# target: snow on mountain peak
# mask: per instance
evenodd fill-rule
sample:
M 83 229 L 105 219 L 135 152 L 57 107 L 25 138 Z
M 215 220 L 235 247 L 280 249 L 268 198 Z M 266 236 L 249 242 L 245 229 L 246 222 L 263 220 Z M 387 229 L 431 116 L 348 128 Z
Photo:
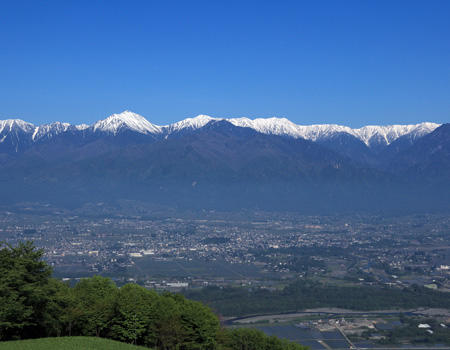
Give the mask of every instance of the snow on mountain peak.
M 5 120 L 0 120 L 0 133 L 4 132 L 9 132 L 13 131 L 14 128 L 17 128 L 26 133 L 32 132 L 35 128 L 33 124 L 26 122 L 20 119 L 9 119 Z
M 103 120 L 98 121 L 92 125 L 94 131 L 101 131 L 111 133 L 115 135 L 120 131 L 124 129 L 130 129 L 137 132 L 144 134 L 154 134 L 161 133 L 161 127 L 151 123 L 141 115 L 134 113 L 130 111 L 125 111 L 119 114 L 114 114 Z
M 244 118 L 232 118 L 227 120 L 236 126 L 244 127 L 248 127 L 262 133 L 284 136 L 288 136 L 296 138 L 302 138 L 315 141 L 321 138 L 326 137 L 339 132 L 343 132 L 352 133 L 352 129 L 349 127 L 331 124 L 305 125 L 298 125 L 285 118 L 271 117 L 273 118 L 258 118 L 254 119 Z
M 431 132 L 439 126 L 440 124 L 426 122 L 413 125 L 365 126 L 356 130 L 346 126 L 332 124 L 298 125 L 285 118 L 271 117 L 273 118 L 262 118 L 250 119 L 245 117 L 239 118 L 215 118 L 204 115 L 200 115 L 194 118 L 188 118 L 176 123 L 171 124 L 163 127 L 169 134 L 175 132 L 186 129 L 191 130 L 199 129 L 212 120 L 225 120 L 238 127 L 246 127 L 251 128 L 260 133 L 301 138 L 313 141 L 323 140 L 340 133 L 347 133 L 357 138 L 363 142 L 369 147 L 379 144 L 388 145 L 400 137 L 407 134 L 414 138 L 422 136 Z
M 84 124 L 79 124 L 74 126 L 75 128 L 76 129 L 80 131 L 88 129 L 90 126 L 87 124 L 86 124 L 82 123 Z
M 204 126 L 208 123 L 213 120 L 219 120 L 219 118 L 214 118 L 207 115 L 199 115 L 193 118 L 187 118 L 178 122 L 165 126 L 163 127 L 170 133 L 175 132 L 186 129 L 191 130 L 195 130 L 200 128 Z
M 69 123 L 53 122 L 53 123 L 41 125 L 35 128 L 32 136 L 32 140 L 35 141 L 47 137 L 45 138 L 50 138 L 59 134 L 67 131 L 71 125 Z
M 285 118 L 261 118 L 253 119 L 245 118 L 236 118 L 226 119 L 234 125 L 242 127 L 248 127 L 262 133 L 269 134 L 287 136 L 315 141 L 328 138 L 339 133 L 347 133 L 357 138 L 363 142 L 369 147 L 380 143 L 388 145 L 400 137 L 407 134 L 411 135 L 414 139 L 434 131 L 440 124 L 427 122 L 411 125 L 366 126 L 358 129 L 353 129 L 349 127 L 340 125 L 332 124 L 298 125 Z
M 419 137 L 431 132 L 435 129 L 440 126 L 440 124 L 425 122 L 424 123 L 405 125 L 390 125 L 382 126 L 370 125 L 357 129 L 353 129 L 354 135 L 364 142 L 369 147 L 376 143 L 383 143 L 388 145 L 400 137 L 409 134 L 414 138 Z
M 147 135 L 152 134 L 164 134 L 166 138 L 171 134 L 185 130 L 190 131 L 200 129 L 213 120 L 225 120 L 236 126 L 251 128 L 260 133 L 306 139 L 313 141 L 319 141 L 328 139 L 338 134 L 345 133 L 353 136 L 365 143 L 369 147 L 375 147 L 381 145 L 387 146 L 397 139 L 406 135 L 414 140 L 433 131 L 441 124 L 426 122 L 409 125 L 390 125 L 384 126 L 370 125 L 355 129 L 345 126 L 333 124 L 298 125 L 285 118 L 277 118 L 279 117 L 250 119 L 245 117 L 239 118 L 216 118 L 206 115 L 199 115 L 193 118 L 188 118 L 169 125 L 159 126 L 151 123 L 141 115 L 128 111 L 117 114 L 114 114 L 89 126 L 85 124 L 73 125 L 58 122 L 37 126 L 19 119 L 0 120 L 0 134 L 5 141 L 7 134 L 14 134 L 16 138 L 23 133 L 28 134 L 33 142 L 45 138 L 50 138 L 69 130 L 76 131 L 91 130 L 95 132 L 100 131 L 115 135 L 124 130 L 129 130 Z
M 267 134 L 282 135 L 290 136 L 294 137 L 298 137 L 298 126 L 286 118 L 281 118 L 274 117 L 270 118 L 257 118 L 252 120 L 248 118 L 236 118 L 226 119 L 235 126 L 249 127 L 259 132 Z

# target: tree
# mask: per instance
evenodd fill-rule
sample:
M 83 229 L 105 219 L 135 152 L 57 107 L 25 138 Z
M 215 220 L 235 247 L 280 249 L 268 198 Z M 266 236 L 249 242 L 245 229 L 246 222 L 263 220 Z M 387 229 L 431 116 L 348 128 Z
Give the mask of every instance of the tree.
M 46 292 L 48 300 L 44 314 L 43 323 L 47 336 L 56 336 L 58 337 L 63 335 L 67 332 L 70 335 L 71 320 L 72 322 L 70 311 L 74 304 L 70 287 L 66 284 L 53 278 L 50 278 L 46 287 Z
M 74 321 L 74 329 L 81 335 L 105 336 L 111 321 L 113 312 L 113 303 L 117 289 L 116 285 L 108 278 L 97 276 L 93 276 L 95 277 L 82 279 L 73 289 L 75 304 L 74 314 L 78 317 Z
M 146 338 L 154 338 L 156 334 L 152 334 L 152 324 L 155 318 L 155 305 L 159 297 L 154 291 L 150 291 L 136 284 L 128 284 L 120 288 L 116 295 L 113 304 L 113 316 L 110 336 L 114 339 L 130 343 L 142 345 L 146 343 Z
M 228 329 L 221 330 L 220 341 L 223 350 L 305 350 L 308 348 L 290 341 L 272 336 L 268 336 L 259 330 L 247 328 L 241 328 L 239 329 L 226 330 Z
M 187 349 L 212 349 L 215 347 L 217 335 L 220 325 L 217 316 L 213 314 L 209 308 L 198 302 L 188 300 L 183 297 L 181 303 L 182 301 L 181 323 L 183 327 L 184 339 L 184 343 Z
M 45 309 L 49 300 L 46 289 L 52 270 L 42 259 L 43 251 L 35 248 L 32 242 L 21 242 L 15 248 L 5 243 L 0 243 L 0 338 L 1 340 L 31 337 L 39 335 L 43 329 Z
M 166 294 L 159 297 L 156 307 L 156 314 L 157 316 L 153 325 L 154 329 L 154 333 L 156 336 L 154 345 L 151 343 L 147 346 L 155 346 L 159 349 L 176 349 L 177 345 L 182 343 L 183 339 L 183 331 L 180 318 L 181 310 L 180 306 L 173 297 L 172 299 Z

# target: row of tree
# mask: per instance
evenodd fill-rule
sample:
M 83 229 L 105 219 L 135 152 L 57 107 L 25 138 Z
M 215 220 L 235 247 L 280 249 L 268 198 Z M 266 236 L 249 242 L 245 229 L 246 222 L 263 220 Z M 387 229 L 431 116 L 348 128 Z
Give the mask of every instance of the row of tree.
M 168 293 L 159 294 L 135 284 L 127 284 L 119 289 L 110 279 L 97 276 L 91 278 L 83 279 L 73 287 L 51 277 L 52 270 L 42 259 L 43 251 L 36 249 L 32 243 L 26 242 L 14 247 L 1 243 L 0 256 L 0 340 L 19 339 L 58 336 L 98 336 L 159 349 L 222 349 L 303 350 L 303 346 L 273 337 L 269 337 L 257 330 L 245 329 L 230 330 L 221 329 L 217 316 L 210 309 L 199 302 L 189 300 L 180 295 Z

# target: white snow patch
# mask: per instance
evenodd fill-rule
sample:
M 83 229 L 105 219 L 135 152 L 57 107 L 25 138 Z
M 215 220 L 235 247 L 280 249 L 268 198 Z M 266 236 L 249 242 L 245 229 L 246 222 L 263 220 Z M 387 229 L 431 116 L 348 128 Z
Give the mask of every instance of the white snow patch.
M 103 120 L 101 120 L 93 124 L 93 131 L 101 131 L 111 133 L 115 135 L 121 130 L 126 129 L 130 129 L 137 132 L 144 134 L 156 134 L 161 133 L 161 127 L 151 123 L 146 119 L 142 116 L 129 111 L 125 111 L 119 114 L 114 114 Z
M 213 120 L 220 120 L 220 118 L 213 118 L 209 116 L 205 115 L 199 115 L 193 118 L 187 118 L 178 122 L 168 125 L 161 127 L 164 128 L 169 134 L 171 133 L 180 131 L 186 129 L 191 130 L 195 130 L 200 128 L 204 126 L 208 123 Z
M 67 131 L 71 125 L 68 123 L 55 122 L 50 124 L 45 124 L 35 128 L 35 129 L 32 136 L 32 140 L 35 141 L 44 138 L 50 138 L 57 135 Z
M 26 133 L 29 133 L 34 131 L 35 126 L 32 124 L 24 121 L 20 119 L 9 119 L 5 120 L 0 120 L 0 134 L 4 131 L 10 132 L 13 131 L 13 128 L 17 128 L 21 130 Z
M 73 126 L 78 130 L 80 130 L 80 131 L 88 129 L 90 126 L 87 124 L 81 124 Z

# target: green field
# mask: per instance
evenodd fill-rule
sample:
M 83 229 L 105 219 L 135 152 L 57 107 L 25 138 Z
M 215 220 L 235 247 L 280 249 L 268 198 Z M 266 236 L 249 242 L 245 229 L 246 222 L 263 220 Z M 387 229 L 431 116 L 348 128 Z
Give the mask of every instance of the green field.
M 13 341 L 0 342 L 0 350 L 58 350 L 62 349 L 66 350 L 117 350 L 150 349 L 145 347 L 136 346 L 106 339 L 91 337 L 62 337 L 58 338 L 47 338 Z

